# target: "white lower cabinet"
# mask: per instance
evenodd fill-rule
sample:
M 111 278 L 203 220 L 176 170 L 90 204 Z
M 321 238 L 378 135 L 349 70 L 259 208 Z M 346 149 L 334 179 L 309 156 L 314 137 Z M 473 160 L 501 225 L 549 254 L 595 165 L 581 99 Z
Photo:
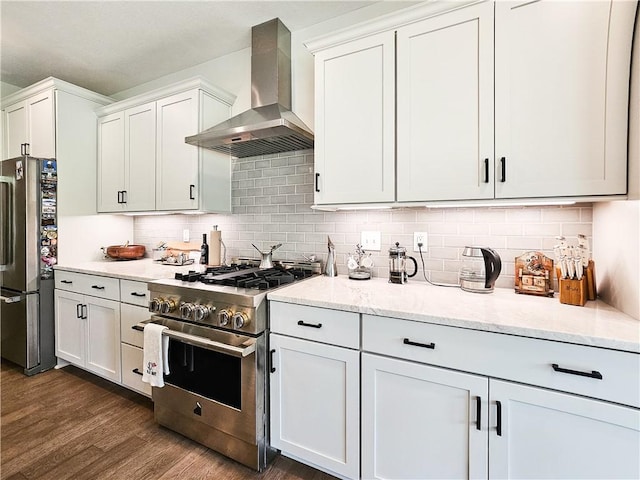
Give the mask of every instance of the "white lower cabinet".
M 358 349 L 337 346 L 359 331 L 359 319 L 357 314 L 279 303 L 271 302 L 272 331 L 270 338 L 271 368 L 270 379 L 270 420 L 271 444 L 285 455 L 341 478 L 358 479 L 360 474 L 360 353 Z M 333 345 L 314 341 L 314 337 L 333 343 Z M 288 335 L 273 333 L 273 329 L 283 331 Z M 293 333 L 310 339 L 290 337 Z
M 455 478 L 487 478 L 488 427 L 488 378 L 365 353 L 362 356 L 362 479 L 432 479 Z
M 120 311 L 119 302 L 56 289 L 54 297 L 55 301 L 56 333 L 56 356 L 85 369 L 111 380 L 120 382 Z
M 489 475 L 491 479 L 522 478 L 551 479 L 640 479 L 640 410 L 615 404 L 535 387 L 490 379 L 492 420 L 490 424 Z

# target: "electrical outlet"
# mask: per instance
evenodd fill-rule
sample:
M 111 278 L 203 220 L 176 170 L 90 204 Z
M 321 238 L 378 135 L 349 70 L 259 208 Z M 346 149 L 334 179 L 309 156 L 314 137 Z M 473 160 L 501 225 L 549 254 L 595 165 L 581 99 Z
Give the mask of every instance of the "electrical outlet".
M 183 242 L 189 242 L 190 238 L 190 233 L 188 229 L 183 229 Z
M 413 251 L 416 252 L 423 251 L 421 252 L 426 252 L 427 250 L 427 232 L 414 232 L 414 242 Z M 421 243 L 422 245 L 420 248 L 417 243 Z
M 381 235 L 379 231 L 361 231 L 361 243 L 362 247 L 366 252 L 371 250 L 376 251 L 381 251 Z

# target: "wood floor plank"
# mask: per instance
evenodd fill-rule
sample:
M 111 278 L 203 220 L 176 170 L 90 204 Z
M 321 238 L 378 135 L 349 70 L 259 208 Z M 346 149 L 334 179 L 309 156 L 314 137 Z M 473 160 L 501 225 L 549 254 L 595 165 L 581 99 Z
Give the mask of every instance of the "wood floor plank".
M 7 480 L 176 480 L 328 480 L 336 478 L 279 455 L 263 472 L 258 473 L 240 464 L 155 423 L 153 416 L 153 404 L 150 399 L 74 367 L 52 370 L 30 377 L 24 376 L 20 368 L 3 360 L 1 366 L 0 389 L 0 480 Z

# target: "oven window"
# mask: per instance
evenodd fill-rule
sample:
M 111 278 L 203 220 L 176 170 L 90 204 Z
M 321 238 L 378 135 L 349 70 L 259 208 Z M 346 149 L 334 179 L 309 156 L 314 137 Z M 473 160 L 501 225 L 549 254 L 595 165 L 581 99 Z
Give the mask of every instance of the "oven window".
M 209 350 L 193 346 L 171 339 L 169 345 L 169 364 L 170 374 L 164 376 L 165 382 L 237 409 L 241 409 L 241 359 Z

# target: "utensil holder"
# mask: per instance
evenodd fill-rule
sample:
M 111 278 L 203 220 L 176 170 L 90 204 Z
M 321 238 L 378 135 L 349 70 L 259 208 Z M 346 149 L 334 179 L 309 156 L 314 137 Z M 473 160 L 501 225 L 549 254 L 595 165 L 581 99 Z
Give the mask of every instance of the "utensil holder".
M 583 306 L 587 303 L 587 278 L 584 277 L 580 280 L 566 279 L 560 278 L 559 283 L 560 303 L 572 305 Z

